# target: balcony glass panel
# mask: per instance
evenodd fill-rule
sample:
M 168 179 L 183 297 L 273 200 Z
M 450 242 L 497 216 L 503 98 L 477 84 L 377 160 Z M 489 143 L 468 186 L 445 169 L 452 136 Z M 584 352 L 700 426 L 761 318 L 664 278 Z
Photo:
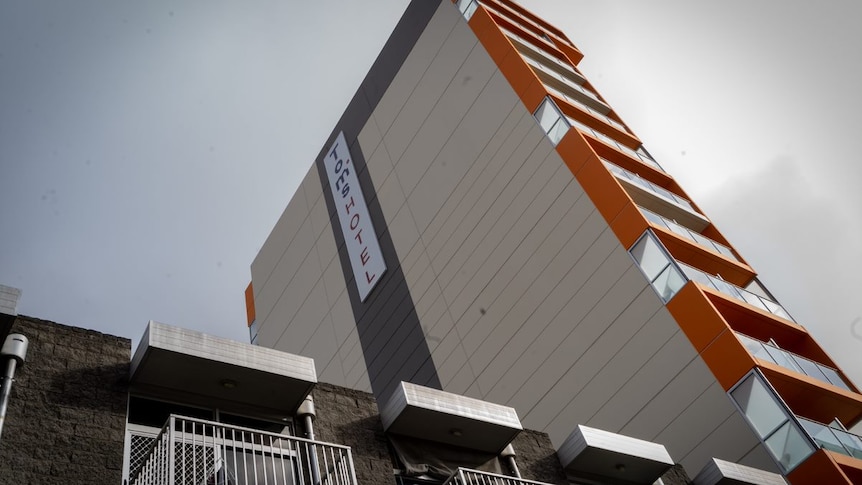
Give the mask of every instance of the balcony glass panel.
M 829 367 L 821 366 L 820 369 L 824 374 L 827 378 L 830 383 L 848 391 L 852 391 L 850 387 L 845 382 L 838 373 L 837 371 Z
M 835 385 L 849 391 L 851 389 L 834 369 L 788 351 L 771 344 L 757 340 L 740 333 L 736 333 L 751 355 L 763 360 L 768 361 L 790 370 L 810 376 L 823 382 Z
M 858 436 L 842 430 L 833 429 L 833 431 L 839 439 L 851 456 L 862 459 L 862 439 Z
M 827 450 L 862 459 L 862 438 L 856 435 L 840 429 L 835 428 L 803 418 L 797 416 L 797 419 L 807 433 L 817 444 L 820 447 Z
M 768 352 L 764 343 L 746 336 L 740 333 L 736 333 L 750 354 L 759 359 L 771 362 L 776 363 L 773 359 L 769 352 Z
M 795 360 L 791 354 L 773 346 L 765 345 L 765 348 L 772 358 L 773 362 L 780 366 L 795 372 L 806 374 L 802 369 L 802 368 L 797 365 Z
M 731 250 L 717 242 L 710 239 L 671 220 L 652 212 L 645 208 L 639 207 L 640 210 L 649 221 L 658 226 L 665 227 L 675 233 L 706 248 L 714 251 L 738 262 L 738 260 Z
M 789 314 L 777 303 L 738 287 L 716 277 L 683 263 L 678 263 L 683 272 L 691 279 L 699 282 L 735 299 L 748 303 L 756 307 L 788 320 L 793 321 Z
M 643 178 L 636 174 L 622 168 L 603 158 L 602 160 L 606 167 L 619 178 L 624 179 L 636 185 L 677 206 L 682 208 L 687 211 L 702 217 L 694 208 L 689 201 Z
M 823 373 L 820 365 L 808 359 L 788 353 L 788 358 L 793 360 L 794 364 L 805 374 L 809 376 L 824 382 L 829 383 L 829 380 Z

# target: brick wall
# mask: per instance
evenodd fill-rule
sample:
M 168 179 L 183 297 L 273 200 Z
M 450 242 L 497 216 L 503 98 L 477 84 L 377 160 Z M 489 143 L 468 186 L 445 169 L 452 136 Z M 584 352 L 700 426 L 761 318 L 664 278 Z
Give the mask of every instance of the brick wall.
M 21 485 L 62 483 L 66 485 L 120 484 L 122 476 L 123 447 L 127 392 L 126 384 L 130 354 L 130 340 L 19 315 L 10 331 L 28 336 L 29 346 L 26 363 L 16 372 L 0 446 L 0 483 Z

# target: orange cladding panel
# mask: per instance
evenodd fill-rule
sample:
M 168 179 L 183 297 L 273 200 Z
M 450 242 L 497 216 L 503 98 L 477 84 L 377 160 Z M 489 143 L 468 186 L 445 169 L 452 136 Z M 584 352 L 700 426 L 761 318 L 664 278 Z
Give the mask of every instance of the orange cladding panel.
M 583 166 L 575 175 L 581 185 L 604 218 L 610 224 L 627 204 L 633 203 L 625 191 L 598 158 L 591 158 L 586 161 Z
M 253 287 L 252 283 L 250 282 L 245 291 L 245 298 L 247 314 L 247 320 L 248 326 L 251 326 L 252 322 L 254 322 L 256 315 L 254 302 Z
M 580 133 L 576 129 L 572 128 L 566 134 L 557 145 L 556 150 L 567 165 L 573 174 L 577 173 L 590 158 L 598 160 L 596 153 Z
M 728 325 L 703 292 L 698 288 L 694 282 L 689 282 L 668 302 L 666 306 L 680 327 L 687 336 L 697 351 L 701 352 L 721 334 L 729 329 Z
M 635 204 L 631 203 L 626 205 L 614 220 L 612 221 L 611 226 L 614 232 L 622 244 L 626 248 L 630 248 L 634 243 L 644 232 L 648 228 L 648 223 L 640 211 Z
M 833 455 L 825 450 L 820 449 L 810 456 L 787 475 L 789 482 L 793 485 L 839 485 L 846 484 L 851 485 L 858 482 L 854 482 L 842 471 L 837 462 L 833 459 Z
M 728 328 L 701 352 L 701 356 L 716 378 L 725 390 L 729 390 L 734 385 L 748 372 L 755 367 L 755 361 L 732 331 Z

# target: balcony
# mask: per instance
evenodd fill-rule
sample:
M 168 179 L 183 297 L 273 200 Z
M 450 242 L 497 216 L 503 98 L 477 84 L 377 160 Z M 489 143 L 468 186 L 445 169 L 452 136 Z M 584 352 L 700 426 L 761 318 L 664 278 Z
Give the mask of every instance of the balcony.
M 802 427 L 820 448 L 849 456 L 855 458 L 862 459 L 862 438 L 845 430 L 829 426 L 797 416 L 797 419 Z
M 843 380 L 835 369 L 818 363 L 806 358 L 782 349 L 774 345 L 757 340 L 737 332 L 737 336 L 744 344 L 750 354 L 762 360 L 771 362 L 777 365 L 795 372 L 801 373 L 826 383 L 834 385 L 845 390 L 853 392 L 847 383 Z
M 598 98 L 598 95 L 580 84 L 585 81 L 578 76 L 574 76 L 570 75 L 569 71 L 561 72 L 546 64 L 522 52 L 522 58 L 534 68 L 539 70 L 547 76 L 565 84 L 568 87 L 584 95 L 592 101 L 584 101 L 591 103 L 595 109 L 604 114 L 610 111 L 610 107 Z M 625 131 L 625 129 L 620 126 L 620 129 Z
M 496 474 L 470 469 L 462 468 L 458 468 L 442 485 L 548 485 L 543 482 L 532 481 L 514 477 Z
M 688 240 L 737 262 L 741 262 L 736 256 L 730 248 L 685 227 L 673 221 L 644 208 L 638 207 L 647 220 L 655 225 L 666 229 Z
M 133 471 L 130 485 L 195 485 L 199 484 L 238 485 L 286 485 L 304 483 L 339 485 L 357 485 L 350 448 L 342 446 L 191 418 L 172 415 L 152 443 L 148 454 L 138 470 Z
M 691 266 L 678 262 L 680 268 L 689 280 L 696 281 L 734 299 L 744 302 L 784 319 L 795 322 L 786 310 L 778 303 L 727 282 L 717 277 L 704 272 Z

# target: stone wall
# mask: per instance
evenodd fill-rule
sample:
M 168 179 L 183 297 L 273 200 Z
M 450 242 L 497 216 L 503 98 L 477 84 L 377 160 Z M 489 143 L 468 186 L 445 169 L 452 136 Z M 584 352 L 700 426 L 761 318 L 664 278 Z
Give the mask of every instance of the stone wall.
M 120 484 L 122 477 L 123 447 L 127 394 L 126 384 L 130 354 L 130 340 L 19 315 L 10 331 L 28 336 L 29 346 L 26 363 L 16 372 L 0 446 L 0 483 L 17 485 L 62 483 L 66 485 Z
M 392 460 L 375 399 L 372 394 L 323 383 L 318 383 L 313 392 L 317 417 L 315 424 L 316 440 L 351 446 L 358 483 L 363 485 L 394 484 Z

